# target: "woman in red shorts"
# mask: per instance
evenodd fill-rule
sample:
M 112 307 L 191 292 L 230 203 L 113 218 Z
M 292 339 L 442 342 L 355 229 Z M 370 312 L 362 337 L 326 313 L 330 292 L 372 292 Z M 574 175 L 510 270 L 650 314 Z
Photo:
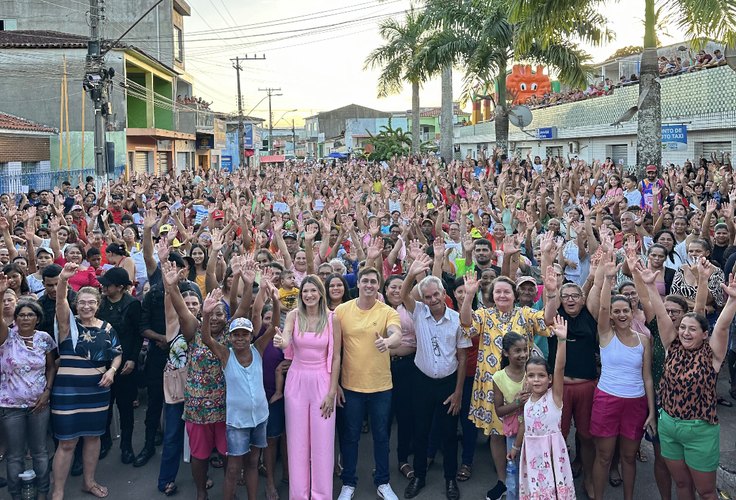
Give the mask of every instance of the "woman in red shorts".
M 602 371 L 594 397 L 591 417 L 590 432 L 595 437 L 596 455 L 593 471 L 595 498 L 602 499 L 614 450 L 620 437 L 620 452 L 624 485 L 624 500 L 632 500 L 636 471 L 636 461 L 635 456 L 646 427 L 652 435 L 656 434 L 656 421 L 654 392 L 651 371 L 651 347 L 649 339 L 641 333 L 631 329 L 633 315 L 631 303 L 627 297 L 619 295 L 611 297 L 617 270 L 613 254 L 609 251 L 603 258 L 601 264 L 605 269 L 598 316 L 598 331 Z

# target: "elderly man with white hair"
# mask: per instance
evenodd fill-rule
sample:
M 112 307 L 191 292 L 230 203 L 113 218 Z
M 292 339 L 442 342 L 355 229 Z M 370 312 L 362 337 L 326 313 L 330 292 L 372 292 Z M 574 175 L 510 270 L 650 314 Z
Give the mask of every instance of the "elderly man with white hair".
M 445 289 L 441 280 L 435 276 L 426 276 L 419 282 L 418 289 L 421 302 L 415 300 L 412 294 L 414 283 L 432 267 L 433 260 L 424 253 L 418 255 L 409 270 L 401 291 L 404 306 L 412 316 L 415 326 L 417 345 L 415 360 L 417 368 L 413 396 L 413 405 L 415 409 L 414 448 L 414 465 L 415 474 L 405 491 L 405 498 L 414 498 L 425 485 L 427 466 L 426 452 L 433 416 L 437 414 L 442 446 L 447 500 L 457 500 L 460 495 L 456 480 L 457 466 L 457 440 L 456 435 L 458 416 L 460 410 L 465 372 L 467 350 L 472 342 L 463 334 L 458 313 L 447 306 Z

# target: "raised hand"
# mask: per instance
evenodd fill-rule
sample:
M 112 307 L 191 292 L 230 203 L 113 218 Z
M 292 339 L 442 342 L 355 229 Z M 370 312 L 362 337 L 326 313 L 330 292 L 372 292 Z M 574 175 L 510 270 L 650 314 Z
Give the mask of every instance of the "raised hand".
M 712 199 L 707 202 L 706 207 L 706 214 L 712 214 L 716 211 L 717 207 L 717 201 Z
M 474 271 L 470 271 L 465 274 L 464 279 L 465 284 L 466 294 L 472 296 L 477 293 L 478 289 L 479 289 L 480 283 L 475 272 Z
M 428 255 L 422 252 L 421 254 L 417 255 L 415 259 L 412 263 L 407 274 L 415 277 L 424 273 L 425 273 L 431 269 L 433 261 Z
M 219 252 L 223 248 L 224 244 L 224 236 L 223 231 L 214 229 L 211 233 L 211 247 L 210 252 Z
M 221 303 L 223 296 L 221 288 L 218 287 L 208 294 L 204 301 L 202 310 L 204 314 L 211 314 L 217 306 L 217 305 Z
M 504 237 L 503 248 L 503 252 L 505 256 L 511 256 L 515 254 L 520 253 L 520 244 L 518 240 L 516 235 L 512 235 Z
M 179 270 L 174 262 L 163 262 L 161 263 L 164 281 L 166 285 L 173 286 L 177 285 L 180 277 Z
M 698 276 L 706 281 L 716 272 L 716 268 L 710 260 L 706 257 L 701 257 L 696 263 L 696 267 L 698 274 Z
M 143 221 L 144 229 L 149 229 L 153 228 L 156 224 L 158 220 L 158 215 L 156 211 L 151 209 L 146 212 Z
M 631 268 L 632 273 L 638 273 L 644 283 L 648 285 L 656 282 L 657 277 L 661 271 L 655 271 L 644 266 L 644 265 L 640 260 L 632 270 Z
M 255 281 L 257 269 L 258 269 L 256 261 L 250 256 L 245 256 L 244 260 L 242 272 L 243 279 L 248 283 L 252 283 Z
M 371 260 L 375 260 L 382 256 L 383 246 L 383 239 L 380 237 L 374 237 L 371 241 L 367 249 L 366 255 L 367 259 Z
M 554 322 L 551 328 L 554 334 L 558 339 L 565 340 L 567 339 L 568 329 L 568 325 L 566 320 L 559 315 L 557 315 L 554 320 Z
M 59 276 L 61 280 L 66 281 L 70 278 L 75 275 L 79 267 L 77 263 L 67 262 L 61 272 Z

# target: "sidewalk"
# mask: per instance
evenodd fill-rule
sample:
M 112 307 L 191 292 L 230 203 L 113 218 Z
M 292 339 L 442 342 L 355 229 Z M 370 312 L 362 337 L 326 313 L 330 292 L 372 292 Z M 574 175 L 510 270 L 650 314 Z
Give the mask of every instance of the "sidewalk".
M 723 397 L 730 401 L 734 406 L 730 408 L 718 405 L 718 416 L 721 427 L 720 434 L 720 466 L 718 472 L 718 487 L 722 493 L 729 495 L 725 498 L 736 499 L 736 402 L 729 395 L 729 390 L 728 371 L 725 367 L 719 377 L 718 390 L 719 396 Z

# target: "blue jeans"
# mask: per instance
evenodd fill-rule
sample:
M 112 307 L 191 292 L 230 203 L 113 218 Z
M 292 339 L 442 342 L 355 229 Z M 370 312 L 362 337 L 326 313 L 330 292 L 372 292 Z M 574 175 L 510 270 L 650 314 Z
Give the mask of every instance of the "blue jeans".
M 176 404 L 164 404 L 164 424 L 165 426 L 161 460 L 158 482 L 158 489 L 163 492 L 167 484 L 175 481 L 178 471 L 183 451 L 185 422 L 182 419 L 184 408 L 184 402 Z
M 22 483 L 18 476 L 25 470 L 25 461 L 26 449 L 30 450 L 36 478 L 37 490 L 39 494 L 47 494 L 49 490 L 49 457 L 47 447 L 47 435 L 50 416 L 49 406 L 34 414 L 31 408 L 6 408 L 0 408 L 0 423 L 7 439 L 7 451 L 6 455 L 7 469 L 8 492 L 11 497 L 20 497 Z
M 341 477 L 344 485 L 356 487 L 357 483 L 356 473 L 358 456 L 358 448 L 364 414 L 368 411 L 373 439 L 373 446 L 375 467 L 374 484 L 378 486 L 389 482 L 389 426 L 391 414 L 391 390 L 374 393 L 361 393 L 348 390 L 344 390 L 345 402 L 343 410 L 344 424 L 343 434 L 340 439 L 343 470 Z

